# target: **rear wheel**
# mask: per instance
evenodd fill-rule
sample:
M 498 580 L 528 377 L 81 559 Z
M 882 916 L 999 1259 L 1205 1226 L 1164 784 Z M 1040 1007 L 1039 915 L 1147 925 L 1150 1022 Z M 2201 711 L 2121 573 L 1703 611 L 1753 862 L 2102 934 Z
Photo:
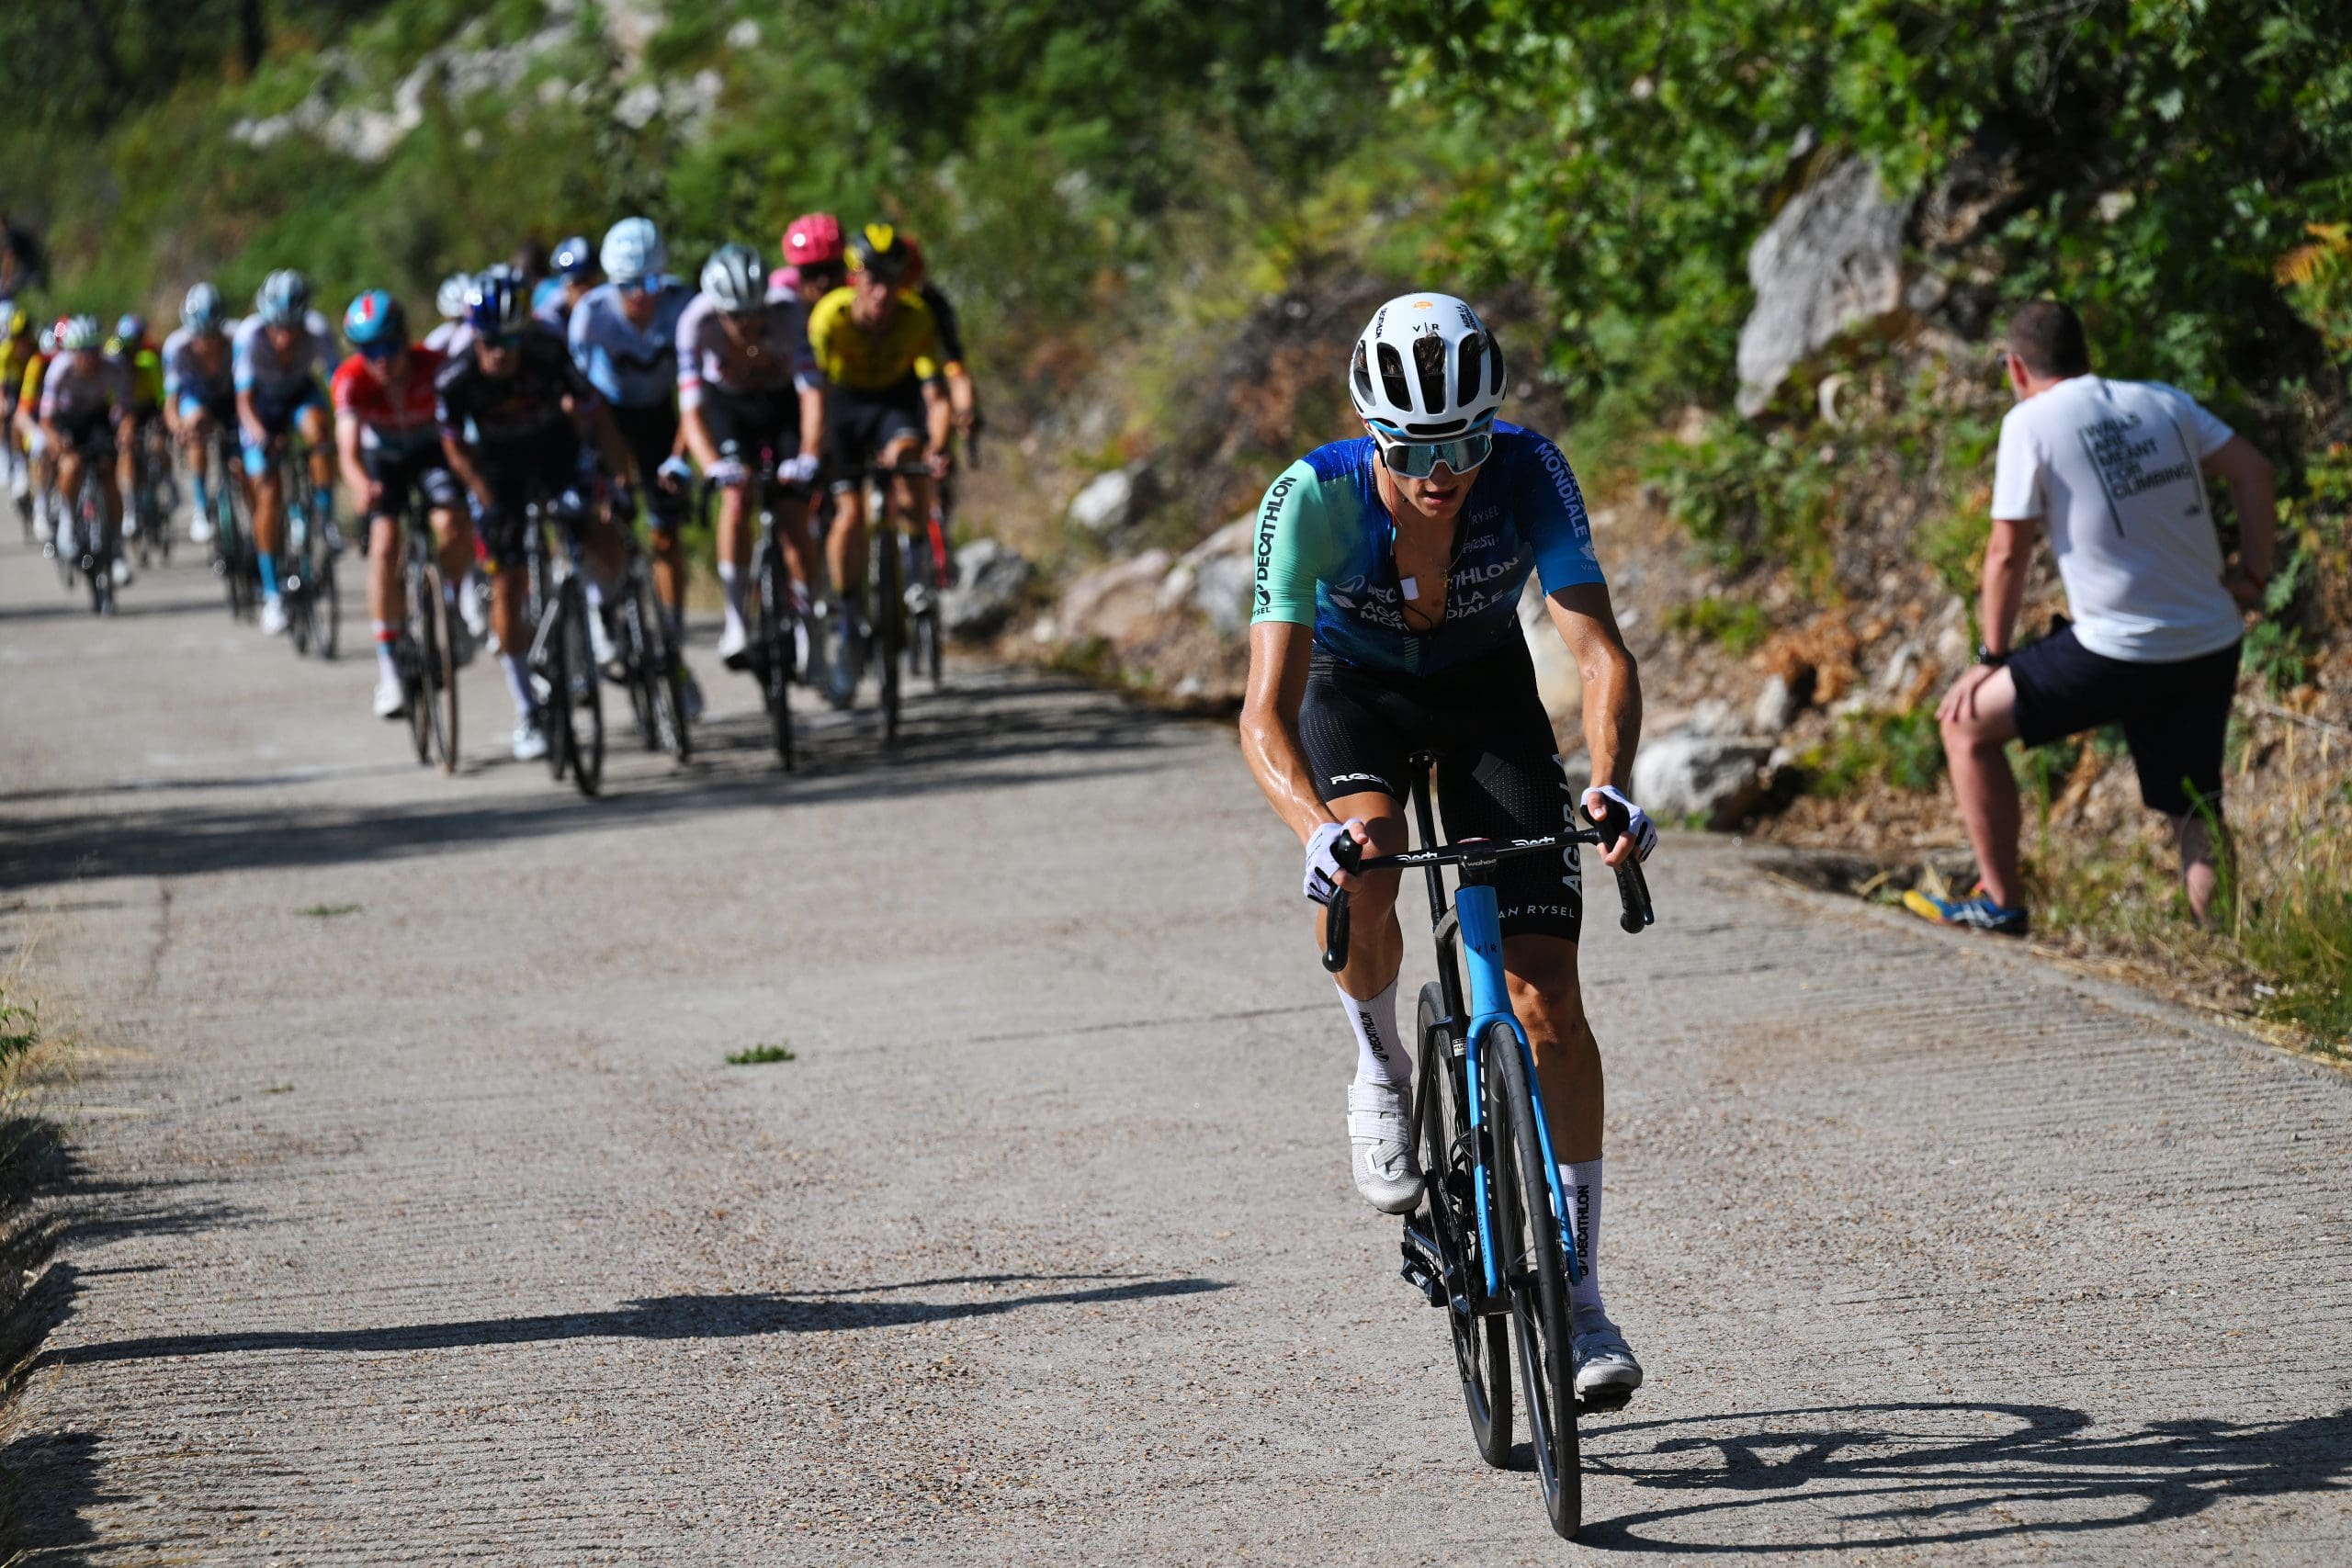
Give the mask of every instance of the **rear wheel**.
M 886 740 L 895 740 L 899 734 L 904 609 L 900 544 L 895 523 L 887 525 L 876 553 L 879 579 L 874 599 L 876 653 Z
M 795 662 L 795 647 L 789 591 L 781 556 L 770 538 L 761 546 L 757 568 L 758 614 L 758 673 L 779 760 L 786 772 L 796 768 L 795 740 L 789 702 Z
M 445 774 L 456 772 L 458 742 L 458 700 L 452 619 L 454 615 L 438 566 L 429 562 L 422 570 L 421 580 L 426 608 L 421 623 L 426 637 L 423 646 L 423 665 L 432 718 L 435 749 Z
M 1581 1525 L 1581 1499 L 1569 1302 L 1564 1254 L 1528 1081 L 1525 1051 L 1509 1023 L 1496 1022 L 1484 1035 L 1489 1122 L 1494 1131 L 1497 1263 L 1510 1304 L 1510 1322 L 1518 1357 L 1531 1438 L 1548 1517 L 1557 1534 L 1573 1540 Z
M 1472 1135 L 1457 1089 L 1462 1077 L 1453 1056 L 1453 1039 L 1445 1025 L 1442 988 L 1433 981 L 1421 987 L 1416 1033 L 1420 1043 L 1417 1083 L 1430 1235 L 1445 1277 L 1443 1285 L 1452 1299 L 1446 1310 L 1465 1406 L 1479 1455 L 1491 1466 L 1505 1467 L 1510 1460 L 1511 1420 L 1508 1331 L 1502 1320 L 1462 1309 L 1484 1280 L 1476 1247 L 1476 1226 Z
M 625 591 L 615 618 L 624 687 L 628 695 L 633 727 L 642 746 L 650 751 L 658 749 L 660 743 L 655 719 L 653 689 L 657 675 L 639 593 L 634 584 Z
M 645 652 L 649 661 L 646 683 L 651 701 L 655 745 L 680 763 L 687 761 L 692 751 L 686 717 L 682 660 L 647 577 L 639 575 L 633 595 L 637 613 L 645 633 Z
M 338 655 L 340 648 L 340 607 L 335 558 L 322 540 L 313 540 L 310 547 L 311 578 L 310 609 L 312 645 L 321 659 L 333 661 Z
M 593 651 L 587 617 L 595 612 L 587 603 L 582 581 L 575 573 L 560 584 L 561 633 L 568 680 L 558 699 L 567 707 L 566 730 L 572 777 L 582 795 L 594 797 L 600 790 L 605 754 L 605 739 L 601 697 L 602 680 Z

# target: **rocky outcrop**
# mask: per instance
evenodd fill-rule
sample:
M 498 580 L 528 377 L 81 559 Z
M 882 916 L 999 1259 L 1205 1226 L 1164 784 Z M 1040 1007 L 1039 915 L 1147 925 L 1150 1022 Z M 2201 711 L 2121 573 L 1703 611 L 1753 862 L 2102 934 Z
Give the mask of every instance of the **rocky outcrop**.
M 1762 797 L 1766 785 L 1764 771 L 1773 748 L 1759 740 L 1681 732 L 1646 739 L 1640 748 L 1634 770 L 1632 794 L 1656 821 L 1671 826 L 1693 820 L 1719 831 L 1735 827 Z
M 942 597 L 943 620 L 950 636 L 967 639 L 984 639 L 1001 630 L 1012 619 L 1034 575 L 1029 563 L 1014 551 L 989 538 L 968 541 L 955 553 L 956 581 Z
M 1760 412 L 1793 368 L 1856 326 L 1894 315 L 1905 309 L 1903 248 L 1907 207 L 1886 197 L 1874 164 L 1852 159 L 1837 165 L 1790 200 L 1753 245 L 1747 265 L 1757 301 L 1741 333 L 1737 349 L 1738 410 L 1750 418 Z

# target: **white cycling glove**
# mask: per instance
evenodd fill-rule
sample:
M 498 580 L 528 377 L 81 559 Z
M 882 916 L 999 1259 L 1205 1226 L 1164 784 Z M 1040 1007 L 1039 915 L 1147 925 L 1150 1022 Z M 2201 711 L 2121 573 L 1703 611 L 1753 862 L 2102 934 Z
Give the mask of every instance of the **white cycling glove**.
M 730 458 L 720 458 L 707 470 L 707 478 L 714 486 L 723 489 L 739 487 L 749 481 L 749 470 L 742 462 Z
M 684 457 L 673 454 L 663 460 L 657 469 L 657 478 L 674 485 L 683 485 L 690 483 L 694 477 L 692 468 Z
M 814 454 L 801 453 L 778 464 L 776 478 L 786 485 L 805 486 L 813 483 L 819 468 L 819 459 Z
M 1615 804 L 1623 813 L 1627 820 L 1627 832 L 1634 841 L 1637 861 L 1645 861 L 1657 846 L 1657 830 L 1654 823 L 1643 808 L 1630 800 L 1612 785 L 1600 785 L 1589 788 L 1584 797 L 1588 813 L 1591 814 L 1596 796 Z
M 1317 904 L 1328 904 L 1338 890 L 1337 878 L 1342 869 L 1333 852 L 1336 845 L 1343 840 L 1351 840 L 1351 829 L 1362 824 L 1358 820 L 1348 823 L 1327 822 L 1317 828 L 1306 842 L 1306 854 L 1305 896 Z

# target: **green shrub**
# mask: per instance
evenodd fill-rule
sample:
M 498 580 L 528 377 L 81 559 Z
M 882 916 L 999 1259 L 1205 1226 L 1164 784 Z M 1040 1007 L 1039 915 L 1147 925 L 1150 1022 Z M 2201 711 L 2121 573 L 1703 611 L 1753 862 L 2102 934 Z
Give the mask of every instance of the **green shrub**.
M 1769 622 L 1761 608 L 1751 603 L 1709 596 L 1671 606 L 1666 617 L 1668 627 L 1693 638 L 1714 643 L 1735 657 L 1743 657 L 1759 647 L 1770 632 Z
M 1898 713 L 1860 714 L 1841 720 L 1835 739 L 1806 753 L 1798 762 L 1805 776 L 1807 793 L 1832 798 L 1849 795 L 1867 783 L 1881 783 L 1905 793 L 1925 794 L 1937 790 L 1946 768 L 1939 727 L 1932 709 L 1924 707 Z

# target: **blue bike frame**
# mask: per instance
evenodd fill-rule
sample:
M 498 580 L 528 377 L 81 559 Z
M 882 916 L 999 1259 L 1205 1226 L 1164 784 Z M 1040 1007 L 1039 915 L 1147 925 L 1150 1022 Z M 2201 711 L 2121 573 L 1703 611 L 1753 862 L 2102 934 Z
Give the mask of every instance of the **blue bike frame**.
M 1497 1263 L 1498 1249 L 1489 1199 L 1490 1174 L 1485 1138 L 1482 1043 L 1492 1023 L 1507 1022 L 1519 1049 L 1544 1161 L 1545 1180 L 1565 1257 L 1566 1277 L 1572 1285 L 1582 1279 L 1583 1269 L 1553 1150 L 1547 1117 L 1529 1042 L 1509 1004 L 1496 889 L 1488 884 L 1474 883 L 1456 886 L 1453 907 L 1466 955 L 1470 1015 L 1464 1057 L 1475 1173 L 1476 1205 L 1486 1291 L 1490 1299 L 1502 1295 Z

